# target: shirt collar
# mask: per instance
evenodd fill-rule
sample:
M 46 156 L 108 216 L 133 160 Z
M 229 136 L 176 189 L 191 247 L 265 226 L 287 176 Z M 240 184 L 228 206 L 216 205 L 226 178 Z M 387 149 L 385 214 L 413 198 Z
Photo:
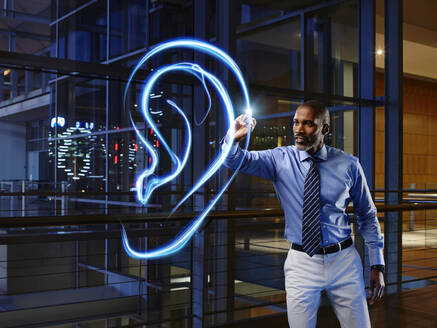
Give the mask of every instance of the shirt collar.
M 309 154 L 307 151 L 299 150 L 298 149 L 299 157 L 300 161 L 302 162 L 306 160 L 311 157 L 317 158 L 319 160 L 323 160 L 323 161 L 327 160 L 327 150 L 325 144 L 323 144 L 322 148 L 316 153 L 313 155 Z

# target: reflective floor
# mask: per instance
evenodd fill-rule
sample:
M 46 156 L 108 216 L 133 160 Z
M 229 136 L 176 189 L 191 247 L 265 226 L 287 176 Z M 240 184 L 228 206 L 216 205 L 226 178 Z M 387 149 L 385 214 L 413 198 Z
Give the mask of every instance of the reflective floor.
M 404 328 L 433 328 L 437 327 L 437 285 L 432 285 L 425 288 L 420 288 L 403 292 L 399 294 L 395 294 L 387 296 L 382 300 L 370 307 L 369 311 L 371 319 L 372 327 L 385 328 L 403 327 Z M 331 309 L 325 309 L 319 312 L 318 324 L 318 328 L 327 327 L 325 328 L 340 327 L 339 323 Z
M 372 322 L 374 327 L 413 327 L 417 328 L 426 327 L 437 327 L 437 285 L 433 285 L 425 288 L 421 288 L 402 292 L 400 295 L 394 294 L 396 295 L 389 296 L 382 302 L 371 309 L 371 314 Z
M 425 287 L 386 296 L 369 308 L 372 327 L 377 328 L 433 328 L 437 327 L 437 285 Z M 255 321 L 243 321 L 232 324 L 220 326 L 221 327 L 255 328 L 258 327 L 288 327 L 287 319 L 285 313 L 265 319 L 261 318 Z M 317 328 L 334 328 L 341 327 L 330 305 L 319 308 Z

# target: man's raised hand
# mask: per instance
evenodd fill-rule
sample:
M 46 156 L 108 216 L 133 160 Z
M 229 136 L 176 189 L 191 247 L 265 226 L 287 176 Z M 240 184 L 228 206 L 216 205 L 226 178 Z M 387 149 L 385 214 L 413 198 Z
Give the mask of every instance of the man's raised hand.
M 237 117 L 234 122 L 235 130 L 234 141 L 238 143 L 242 139 L 247 135 L 249 122 L 248 123 L 249 117 L 249 116 L 245 114 L 244 114 Z M 251 129 L 251 133 L 256 125 L 256 121 L 253 117 L 250 125 Z M 230 130 L 228 130 L 228 131 L 225 138 L 225 142 L 228 142 L 230 138 Z

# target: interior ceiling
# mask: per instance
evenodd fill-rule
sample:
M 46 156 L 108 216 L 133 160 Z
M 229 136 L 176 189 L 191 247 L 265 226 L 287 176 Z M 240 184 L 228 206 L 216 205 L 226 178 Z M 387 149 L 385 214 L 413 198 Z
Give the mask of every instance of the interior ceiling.
M 404 17 L 403 21 L 407 24 L 413 25 L 427 29 L 437 31 L 437 22 L 436 18 L 437 6 L 437 0 L 403 0 L 403 11 Z M 376 0 L 376 14 L 383 17 L 384 15 L 384 0 Z
M 403 0 L 403 41 L 404 72 L 413 75 L 437 80 L 437 21 L 435 13 L 437 13 L 437 0 Z M 348 35 L 354 30 L 343 26 L 357 26 L 348 7 L 340 6 L 330 12 L 329 15 L 335 15 L 333 22 L 334 48 L 338 49 L 342 59 L 355 61 L 357 57 L 356 48 L 352 43 L 345 41 L 350 38 L 354 39 L 354 35 Z M 297 22 L 280 25 L 251 35 L 246 35 L 243 39 L 258 43 L 265 44 L 280 49 L 299 49 L 299 38 L 297 34 L 288 33 L 284 30 L 296 31 L 300 29 L 292 24 Z M 290 11 L 314 5 L 320 4 L 321 0 L 242 0 L 241 3 L 253 5 L 262 8 Z M 384 50 L 384 0 L 375 0 L 376 10 L 376 49 Z M 376 67 L 384 68 L 384 55 L 376 55 Z
M 437 80 L 437 21 L 435 17 L 437 10 L 437 1 L 433 0 L 403 0 L 403 69 L 405 73 L 413 75 Z M 384 49 L 384 0 L 376 0 L 376 49 Z M 380 68 L 384 68 L 384 56 L 376 55 L 376 67 Z
M 7 51 L 9 50 L 9 35 L 8 31 L 12 31 L 17 33 L 17 38 L 15 44 L 15 51 L 20 52 L 34 54 L 47 48 L 50 44 L 50 26 L 46 23 L 50 21 L 49 13 L 50 13 L 51 0 L 15 0 L 11 9 L 16 12 L 36 16 L 43 19 L 32 21 L 17 19 L 11 13 L 0 19 L 0 50 Z M 4 9 L 4 4 L 0 8 Z
M 437 0 L 403 0 L 404 9 L 403 13 L 404 63 L 404 72 L 437 80 L 437 20 L 435 14 L 437 10 Z M 329 11 L 328 15 L 333 17 L 333 27 L 335 34 L 335 46 L 343 59 L 354 61 L 357 56 L 357 48 L 347 40 L 355 37 L 349 34 L 354 30 L 343 26 L 356 26 L 354 15 L 350 15 L 350 8 L 342 4 Z M 286 31 L 298 31 L 299 27 L 289 25 L 299 24 L 298 20 L 251 35 L 247 35 L 244 39 L 269 45 L 273 47 L 298 49 L 300 36 Z M 241 3 L 268 9 L 291 11 L 320 4 L 322 0 L 240 0 Z M 14 29 L 19 31 L 50 37 L 50 29 L 47 24 L 42 23 L 15 21 L 11 19 L 0 19 L 0 30 Z M 51 0 L 14 0 L 14 9 L 21 12 L 45 17 L 49 17 Z M 384 0 L 375 0 L 376 8 L 376 49 L 384 49 Z M 16 51 L 21 52 L 34 53 L 47 47 L 48 41 L 32 40 L 32 37 L 26 38 L 18 38 Z M 0 34 L 0 50 L 8 50 L 7 35 Z M 383 56 L 376 56 L 376 66 L 383 69 L 384 63 Z
M 14 10 L 20 12 L 24 12 L 29 14 L 38 15 L 48 15 L 50 7 L 52 0 L 31 0 L 33 1 L 25 0 L 15 0 L 14 3 Z
M 427 29 L 437 31 L 437 21 L 436 17 L 437 7 L 437 0 L 403 0 L 404 12 L 404 23 L 413 25 Z M 241 4 L 247 4 L 263 8 L 280 10 L 291 11 L 296 10 L 314 5 L 320 4 L 323 1 L 317 0 L 241 0 Z M 384 17 L 384 0 L 375 0 L 376 4 L 376 13 L 380 16 Z
M 291 11 L 307 7 L 313 5 L 319 4 L 321 0 L 241 0 L 240 2 L 243 4 L 253 5 L 254 6 L 258 6 L 262 8 L 276 9 L 277 10 Z

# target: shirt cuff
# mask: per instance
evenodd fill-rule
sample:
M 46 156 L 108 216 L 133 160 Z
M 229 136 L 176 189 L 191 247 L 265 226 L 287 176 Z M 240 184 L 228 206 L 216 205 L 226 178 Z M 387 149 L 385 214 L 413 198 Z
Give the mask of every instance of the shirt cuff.
M 369 258 L 370 266 L 375 265 L 385 265 L 384 257 L 383 254 L 383 250 L 379 248 L 370 248 L 369 246 Z
M 239 145 L 239 143 L 238 142 L 234 142 L 231 146 L 229 154 L 229 156 L 235 155 L 238 149 Z M 221 147 L 222 151 L 228 144 L 223 138 L 221 142 Z

